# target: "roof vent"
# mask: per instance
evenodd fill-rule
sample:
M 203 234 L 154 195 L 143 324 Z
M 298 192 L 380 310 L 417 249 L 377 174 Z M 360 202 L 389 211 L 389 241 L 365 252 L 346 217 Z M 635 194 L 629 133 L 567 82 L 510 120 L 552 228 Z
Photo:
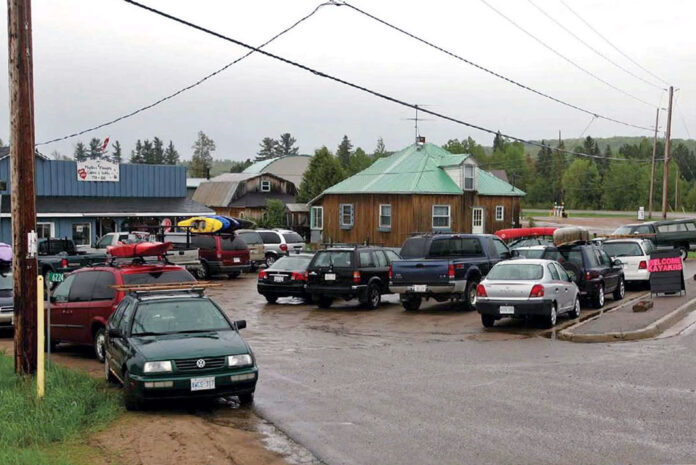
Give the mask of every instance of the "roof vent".
M 422 148 L 425 143 L 426 139 L 424 136 L 418 136 L 416 139 L 416 144 L 418 148 L 418 149 Z

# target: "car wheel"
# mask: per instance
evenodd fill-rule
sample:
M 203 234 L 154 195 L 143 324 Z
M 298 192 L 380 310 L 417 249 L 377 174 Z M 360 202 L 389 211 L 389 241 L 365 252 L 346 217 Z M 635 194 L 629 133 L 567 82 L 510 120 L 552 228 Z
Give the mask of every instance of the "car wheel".
M 679 252 L 681 257 L 683 261 L 686 261 L 688 257 L 688 248 L 685 246 L 679 246 Z
M 479 282 L 477 279 L 467 280 L 465 291 L 465 295 L 464 310 L 471 311 L 475 310 L 476 301 L 477 297 L 476 289 Z
M 264 295 L 264 296 L 269 304 L 275 304 L 277 301 L 278 297 L 274 295 Z
M 96 358 L 100 362 L 104 362 L 105 358 L 105 347 L 106 335 L 105 328 L 101 327 L 95 332 L 93 340 L 94 340 L 94 350 Z
M 104 369 L 105 367 L 105 378 L 108 384 L 114 384 L 118 383 L 118 379 L 114 376 L 110 369 L 110 364 L 109 366 L 108 358 L 105 358 Z
M 124 403 L 127 410 L 132 411 L 136 411 L 142 409 L 142 400 L 138 398 L 134 388 L 130 385 L 129 380 L 129 373 L 126 369 L 123 375 L 124 379 L 123 383 L 124 391 Z
M 602 283 L 599 288 L 593 297 L 593 304 L 595 308 L 602 308 L 604 304 L 605 300 L 604 290 L 604 286 Z
M 574 319 L 579 318 L 581 313 L 581 307 L 579 298 L 576 298 L 575 303 L 573 308 L 569 313 L 569 318 Z
M 206 280 L 210 278 L 210 273 L 209 268 L 207 263 L 203 262 L 202 261 L 200 269 L 198 271 L 198 278 L 202 280 Z
M 251 405 L 253 403 L 254 399 L 254 393 L 252 392 L 250 393 L 240 394 L 238 397 L 240 405 L 245 406 Z
M 318 299 L 318 306 L 323 309 L 326 309 L 330 308 L 333 302 L 333 299 L 329 297 L 321 296 Z
M 556 325 L 558 313 L 557 312 L 557 306 L 555 302 L 553 302 L 551 307 L 550 314 L 545 318 L 544 322 L 544 326 L 547 328 L 551 328 Z
M 270 255 L 270 254 L 266 256 L 265 261 L 267 267 L 269 267 L 274 264 L 277 259 L 274 255 Z
M 413 296 L 401 301 L 402 305 L 406 311 L 416 311 L 420 308 L 422 300 L 422 298 L 418 296 Z
M 381 300 L 381 296 L 379 288 L 376 284 L 369 284 L 367 291 L 367 298 L 365 304 L 366 308 L 371 309 L 376 309 L 380 304 Z
M 494 326 L 496 319 L 495 317 L 488 315 L 483 315 L 482 313 L 481 317 L 482 325 L 486 328 L 490 328 Z
M 613 293 L 613 296 L 614 300 L 620 300 L 624 298 L 625 294 L 625 282 L 623 278 L 619 278 L 619 283 L 618 283 L 616 288 Z

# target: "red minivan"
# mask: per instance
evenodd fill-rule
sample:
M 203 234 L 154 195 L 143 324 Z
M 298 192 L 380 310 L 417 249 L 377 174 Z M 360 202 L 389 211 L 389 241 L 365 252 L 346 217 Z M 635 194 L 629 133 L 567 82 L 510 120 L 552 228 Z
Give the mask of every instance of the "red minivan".
M 202 267 L 201 279 L 206 279 L 214 275 L 225 274 L 231 277 L 235 277 L 239 276 L 241 272 L 250 270 L 251 269 L 249 248 L 241 237 L 233 234 L 214 235 L 198 234 L 192 234 L 191 239 L 192 247 L 198 248 Z
M 64 342 L 85 345 L 93 345 L 96 357 L 103 363 L 104 357 L 105 325 L 109 317 L 126 294 L 114 289 L 114 285 L 151 284 L 195 281 L 194 277 L 183 267 L 163 264 L 129 264 L 118 266 L 102 266 L 82 268 L 71 273 L 52 291 L 50 307 L 51 346 L 55 347 L 58 343 Z

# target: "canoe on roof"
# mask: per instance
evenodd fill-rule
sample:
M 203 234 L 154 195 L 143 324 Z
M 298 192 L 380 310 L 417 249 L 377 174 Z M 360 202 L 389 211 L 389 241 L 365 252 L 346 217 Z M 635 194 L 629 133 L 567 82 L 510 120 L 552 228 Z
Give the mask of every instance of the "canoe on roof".
M 580 242 L 590 242 L 590 235 L 587 229 L 580 227 L 564 227 L 556 230 L 553 234 L 553 241 L 556 246 L 568 245 Z
M 552 236 L 557 228 L 555 227 L 530 227 L 526 228 L 503 229 L 495 232 L 495 235 L 504 240 L 510 241 L 509 240 L 527 237 Z

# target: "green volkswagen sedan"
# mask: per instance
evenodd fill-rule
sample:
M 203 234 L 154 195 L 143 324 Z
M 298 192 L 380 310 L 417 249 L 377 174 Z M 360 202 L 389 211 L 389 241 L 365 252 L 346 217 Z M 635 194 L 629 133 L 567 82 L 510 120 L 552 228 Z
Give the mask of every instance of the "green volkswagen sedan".
M 240 404 L 252 404 L 258 373 L 253 353 L 238 331 L 246 326 L 245 320 L 231 322 L 220 308 L 200 291 L 183 290 L 182 291 L 134 292 L 125 297 L 107 323 L 105 374 L 109 382 L 119 382 L 123 385 L 126 408 L 132 411 L 141 408 L 146 401 L 154 399 L 184 399 L 208 397 L 238 396 Z

